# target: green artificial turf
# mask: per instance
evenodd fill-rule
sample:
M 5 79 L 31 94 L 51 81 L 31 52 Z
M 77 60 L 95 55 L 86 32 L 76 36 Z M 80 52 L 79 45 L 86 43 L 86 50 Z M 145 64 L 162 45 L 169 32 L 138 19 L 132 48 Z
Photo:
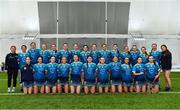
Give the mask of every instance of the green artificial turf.
M 162 73 L 161 80 L 161 90 L 163 93 L 155 94 L 132 93 L 124 94 L 126 93 L 121 94 L 115 93 L 117 94 L 90 94 L 86 95 L 82 93 L 83 94 L 76 95 L 78 94 L 55 94 L 57 95 L 48 94 L 40 95 L 42 94 L 34 95 L 22 95 L 16 94 L 12 95 L 12 94 L 8 95 L 6 92 L 7 86 L 6 74 L 1 72 L 0 77 L 0 109 L 63 109 L 115 109 L 180 109 L 180 73 L 171 73 L 172 82 L 172 86 L 173 85 L 171 93 L 164 93 L 164 80 L 163 74 Z M 18 86 L 17 91 L 18 92 L 20 92 Z

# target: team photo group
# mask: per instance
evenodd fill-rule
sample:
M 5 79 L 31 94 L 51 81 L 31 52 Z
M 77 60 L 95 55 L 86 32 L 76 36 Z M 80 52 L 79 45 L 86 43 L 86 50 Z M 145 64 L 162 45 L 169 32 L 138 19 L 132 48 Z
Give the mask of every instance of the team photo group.
M 6 55 L 5 62 L 5 67 L 7 71 L 8 81 L 7 93 L 12 93 L 16 92 L 17 77 L 20 76 L 19 81 L 23 94 L 44 94 L 53 93 L 51 94 L 66 93 L 76 94 L 83 93 L 87 94 L 100 93 L 129 93 L 133 92 L 140 93 L 140 92 L 147 93 L 158 93 L 160 90 L 160 73 L 162 72 L 165 78 L 165 91 L 171 91 L 171 85 L 170 74 L 172 66 L 172 56 L 166 45 L 159 46 L 155 43 L 150 45 L 152 49 L 148 52 L 145 47 L 138 48 L 135 44 L 131 47 L 125 46 L 123 51 L 119 51 L 118 44 L 112 44 L 112 49 L 110 50 L 107 49 L 107 44 L 103 43 L 99 51 L 96 44 L 92 44 L 91 46 L 83 45 L 83 47 L 79 47 L 77 43 L 73 44 L 72 50 L 69 50 L 68 43 L 64 43 L 62 46 L 62 49 L 58 50 L 55 44 L 51 44 L 51 48 L 49 51 L 46 44 L 41 44 L 41 49 L 36 48 L 36 42 L 31 42 L 29 50 L 25 44 L 18 48 L 21 48 L 22 52 L 16 54 L 16 46 L 10 46 L 10 53 Z

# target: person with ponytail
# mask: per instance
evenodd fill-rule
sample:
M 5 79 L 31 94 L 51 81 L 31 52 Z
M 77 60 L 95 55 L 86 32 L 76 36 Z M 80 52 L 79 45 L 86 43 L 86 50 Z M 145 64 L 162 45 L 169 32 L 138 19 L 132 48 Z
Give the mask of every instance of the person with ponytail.
M 148 63 L 148 54 L 146 50 L 146 47 L 141 47 L 141 54 L 140 52 L 139 57 L 143 58 L 142 59 L 142 63 L 144 64 Z

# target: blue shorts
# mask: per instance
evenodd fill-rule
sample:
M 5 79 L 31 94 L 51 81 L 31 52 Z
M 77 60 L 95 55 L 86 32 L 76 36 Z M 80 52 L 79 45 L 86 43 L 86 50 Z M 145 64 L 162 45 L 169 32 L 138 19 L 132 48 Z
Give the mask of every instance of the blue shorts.
M 41 86 L 44 86 L 46 82 L 44 81 L 34 81 L 34 86 L 39 86 L 37 87 Z
M 27 88 L 32 87 L 33 87 L 34 83 L 33 85 L 33 81 L 23 81 L 22 83 L 23 87 Z
M 74 86 L 81 86 L 82 84 L 82 82 L 80 81 L 72 81 L 71 79 L 71 85 Z
M 122 81 L 120 80 L 111 80 L 111 85 L 118 86 L 118 85 L 122 85 Z
M 157 79 L 153 82 L 154 79 L 147 78 L 147 85 L 152 86 L 159 86 L 160 84 L 159 78 Z
M 67 77 L 59 77 L 57 81 L 57 84 L 60 85 L 67 85 L 69 80 L 69 78 Z
M 127 82 L 123 81 L 123 86 L 127 87 L 132 86 L 133 86 L 133 81 Z
M 71 85 L 74 86 L 78 86 L 82 85 L 81 78 L 81 77 L 82 76 L 78 75 L 71 74 Z
M 84 86 L 95 86 L 96 84 L 96 82 L 94 81 L 84 81 Z
M 106 82 L 98 82 L 98 86 L 103 87 L 109 86 L 109 82 L 108 81 Z
M 134 81 L 134 85 L 137 86 L 142 86 L 146 85 L 146 81 Z
M 56 86 L 57 85 L 57 81 L 56 80 L 54 81 L 49 81 L 47 80 L 45 84 L 46 86 L 51 87 Z

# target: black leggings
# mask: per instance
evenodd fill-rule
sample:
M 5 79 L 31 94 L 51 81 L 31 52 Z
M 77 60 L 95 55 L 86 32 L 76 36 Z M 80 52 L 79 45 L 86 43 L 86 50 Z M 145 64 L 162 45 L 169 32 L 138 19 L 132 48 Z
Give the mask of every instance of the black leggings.
M 8 73 L 7 71 L 8 77 L 8 87 L 11 87 L 11 82 L 13 77 L 13 87 L 16 87 L 17 79 L 18 73 L 18 69 L 8 69 Z

